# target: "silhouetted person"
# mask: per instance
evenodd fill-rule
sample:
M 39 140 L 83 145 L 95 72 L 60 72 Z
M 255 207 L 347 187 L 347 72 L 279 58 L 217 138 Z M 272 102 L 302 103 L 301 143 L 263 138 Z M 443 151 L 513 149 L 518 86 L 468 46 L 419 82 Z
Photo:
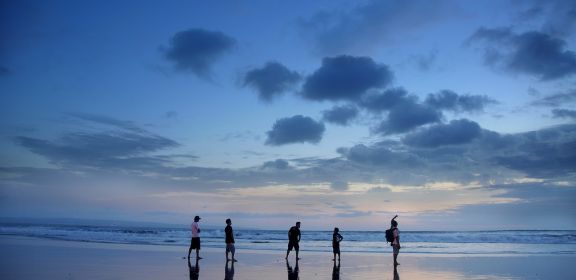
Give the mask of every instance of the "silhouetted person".
M 338 261 L 340 261 L 340 243 L 343 239 L 342 235 L 339 234 L 339 230 L 336 226 L 336 228 L 334 228 L 332 244 L 333 249 L 334 259 L 332 260 L 336 261 L 336 255 L 338 255 Z
M 399 231 L 397 227 L 399 223 L 395 220 L 398 216 L 399 215 L 395 215 L 395 216 L 391 221 L 391 228 L 393 232 L 394 239 L 391 243 L 392 249 L 393 247 L 393 255 L 394 265 L 395 267 L 400 264 L 397 262 L 397 258 L 401 247 L 400 244 L 400 240 Z
M 199 257 L 199 250 L 201 249 L 200 236 L 200 229 L 198 223 L 201 218 L 199 216 L 195 216 L 194 221 L 191 225 L 191 229 L 192 235 L 191 242 L 188 254 L 188 259 L 190 259 L 190 255 L 192 250 L 195 249 L 196 251 L 196 260 L 201 259 L 201 257 Z
M 226 221 L 227 226 L 225 228 L 225 233 L 226 253 L 226 259 L 229 260 L 228 255 L 230 252 L 232 256 L 232 261 L 234 262 L 238 261 L 235 258 L 235 247 L 234 242 L 235 244 L 233 230 L 231 225 L 232 225 L 231 219 L 228 218 Z
M 224 280 L 233 280 L 234 276 L 234 263 L 233 261 L 231 262 L 228 260 L 226 261 L 225 270 L 225 276 Z M 228 265 L 228 264 L 231 263 L 231 264 L 230 268 Z
M 294 268 L 294 269 L 291 267 L 288 260 L 286 261 L 287 267 L 288 276 L 288 280 L 298 280 L 299 278 L 299 274 L 298 276 L 299 270 L 298 263 L 298 259 L 296 259 L 296 264 Z
M 333 267 L 332 276 L 332 280 L 339 280 L 340 278 L 340 262 L 334 262 Z
M 189 259 L 188 259 L 189 277 L 190 280 L 195 280 L 199 279 L 199 264 L 198 259 L 196 259 L 195 264 L 195 266 L 192 266 Z
M 301 238 L 301 234 L 299 229 L 300 227 L 300 222 L 297 222 L 296 225 L 291 227 L 288 233 L 288 238 L 289 240 L 288 247 L 286 255 L 286 259 L 288 259 L 289 252 L 293 249 L 295 249 L 296 253 L 296 260 L 299 260 L 299 242 Z

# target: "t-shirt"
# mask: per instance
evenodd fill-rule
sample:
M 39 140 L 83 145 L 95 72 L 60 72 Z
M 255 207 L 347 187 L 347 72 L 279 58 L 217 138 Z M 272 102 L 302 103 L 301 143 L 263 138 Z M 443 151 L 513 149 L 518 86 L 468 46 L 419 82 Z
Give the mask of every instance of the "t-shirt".
M 342 236 L 338 233 L 333 233 L 333 244 L 337 244 L 342 240 Z
M 296 242 L 298 242 L 299 241 L 300 231 L 298 227 L 294 226 L 292 226 L 289 231 L 289 241 Z
M 233 243 L 235 243 L 234 239 L 233 230 L 231 226 L 229 225 L 228 224 L 225 228 L 225 232 L 226 236 L 225 239 L 226 244 Z
M 200 231 L 199 226 L 197 222 L 193 222 L 191 225 L 192 236 L 193 238 L 198 237 L 199 237 L 199 235 Z

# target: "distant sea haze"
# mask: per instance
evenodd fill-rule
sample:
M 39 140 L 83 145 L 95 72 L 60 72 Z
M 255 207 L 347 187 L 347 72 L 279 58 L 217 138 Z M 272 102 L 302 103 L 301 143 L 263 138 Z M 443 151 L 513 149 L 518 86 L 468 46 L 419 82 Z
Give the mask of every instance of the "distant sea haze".
M 509 231 L 401 231 L 402 253 L 439 254 L 576 254 L 576 231 L 559 230 L 533 231 L 523 231 L 511 230 Z M 4 224 L 0 226 L 0 235 L 12 235 L 74 241 L 126 244 L 177 245 L 188 246 L 190 241 L 190 229 L 184 228 L 113 226 L 42 225 Z M 277 230 L 241 230 L 235 229 L 237 249 L 266 250 L 285 251 L 287 244 L 287 231 Z M 384 231 L 340 231 L 344 238 L 341 244 L 342 253 L 349 252 L 388 253 L 392 250 L 385 240 Z M 301 251 L 331 252 L 332 231 L 302 231 Z M 224 248 L 224 230 L 207 229 L 201 233 L 203 247 Z

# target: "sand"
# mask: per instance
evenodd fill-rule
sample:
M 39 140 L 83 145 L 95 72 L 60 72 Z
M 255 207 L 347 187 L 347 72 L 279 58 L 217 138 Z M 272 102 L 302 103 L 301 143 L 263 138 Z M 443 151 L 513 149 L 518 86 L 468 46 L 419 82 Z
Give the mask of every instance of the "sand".
M 576 271 L 576 255 L 500 255 L 496 256 L 478 255 L 430 255 L 400 254 L 399 260 L 401 264 L 394 274 L 391 253 L 348 253 L 343 250 L 340 268 L 334 265 L 331 253 L 301 252 L 301 259 L 297 268 L 293 252 L 287 262 L 284 258 L 285 252 L 237 250 L 238 261 L 232 269 L 231 262 L 226 262 L 223 249 L 205 248 L 201 251 L 202 260 L 196 262 L 193 258 L 189 267 L 186 257 L 187 248 L 181 246 L 125 245 L 63 241 L 11 236 L 0 236 L 0 279 L 8 280 L 17 279 L 224 279 L 367 279 L 551 279 L 575 279 Z

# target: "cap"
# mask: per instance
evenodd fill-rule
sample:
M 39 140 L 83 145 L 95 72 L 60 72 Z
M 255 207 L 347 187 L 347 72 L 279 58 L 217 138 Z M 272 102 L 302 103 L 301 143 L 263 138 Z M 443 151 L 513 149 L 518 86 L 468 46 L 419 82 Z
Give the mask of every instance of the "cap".
M 195 216 L 194 219 L 196 221 L 202 219 L 198 216 Z

